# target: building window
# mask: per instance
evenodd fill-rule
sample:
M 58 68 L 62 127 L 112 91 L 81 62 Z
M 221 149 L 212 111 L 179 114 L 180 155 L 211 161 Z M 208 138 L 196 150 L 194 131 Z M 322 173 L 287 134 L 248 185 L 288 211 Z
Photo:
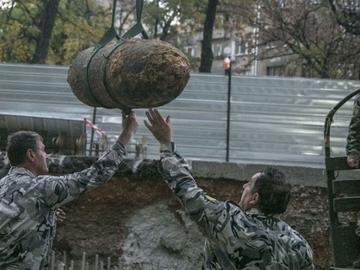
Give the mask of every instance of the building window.
M 266 69 L 266 75 L 269 76 L 284 76 L 285 74 L 285 66 L 281 65 L 282 66 L 267 66 Z
M 236 40 L 235 43 L 235 51 L 237 55 L 242 55 L 246 54 L 247 49 L 246 46 L 247 42 L 246 44 L 243 40 Z
M 191 56 L 193 56 L 193 48 L 189 47 L 187 49 L 187 54 Z
M 245 42 L 245 55 L 248 55 L 249 53 L 249 49 L 248 51 L 249 47 L 249 43 L 247 42 Z
M 217 50 L 216 55 L 218 56 L 222 56 L 222 44 L 218 44 L 217 46 Z
M 222 56 L 222 44 L 213 44 L 212 47 L 213 54 L 218 57 L 221 56 Z
M 195 53 L 194 47 L 193 49 L 191 46 L 185 46 L 185 48 L 184 48 L 187 55 L 193 57 L 194 57 Z

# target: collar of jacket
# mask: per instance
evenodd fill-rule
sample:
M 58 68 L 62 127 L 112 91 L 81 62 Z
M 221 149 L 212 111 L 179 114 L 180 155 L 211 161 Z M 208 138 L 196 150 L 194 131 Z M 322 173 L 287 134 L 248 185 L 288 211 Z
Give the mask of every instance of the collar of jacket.
M 246 213 L 252 215 L 266 216 L 264 214 L 261 210 L 260 210 L 256 208 L 252 208 L 248 210 L 247 209 Z
M 26 175 L 27 175 L 31 177 L 35 177 L 35 175 L 29 170 L 23 167 L 14 166 L 13 165 L 10 169 L 8 174 Z

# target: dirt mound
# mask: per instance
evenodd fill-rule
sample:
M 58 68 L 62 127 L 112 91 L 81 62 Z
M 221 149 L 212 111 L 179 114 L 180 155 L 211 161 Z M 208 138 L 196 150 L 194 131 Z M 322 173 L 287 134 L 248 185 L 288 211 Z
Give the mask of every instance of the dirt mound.
M 176 201 L 165 183 L 159 179 L 150 179 L 130 177 L 123 177 L 114 179 L 103 186 L 83 196 L 78 200 L 71 203 L 64 208 L 67 213 L 67 221 L 58 227 L 55 245 L 56 250 L 61 252 L 66 251 L 72 258 L 80 260 L 83 251 L 87 252 L 88 256 L 92 257 L 97 254 L 104 258 L 110 256 L 115 264 L 119 262 L 119 256 L 122 269 L 162 269 L 173 267 L 170 269 L 199 269 L 201 262 L 201 257 L 203 238 L 193 223 L 185 216 L 180 204 Z M 326 188 L 295 186 L 292 192 L 292 198 L 287 212 L 282 216 L 291 226 L 303 234 L 313 248 L 317 269 L 328 269 L 331 254 L 329 248 L 329 227 Z M 221 179 L 223 180 L 198 179 L 198 184 L 214 197 L 221 200 L 230 200 L 239 201 L 243 182 Z

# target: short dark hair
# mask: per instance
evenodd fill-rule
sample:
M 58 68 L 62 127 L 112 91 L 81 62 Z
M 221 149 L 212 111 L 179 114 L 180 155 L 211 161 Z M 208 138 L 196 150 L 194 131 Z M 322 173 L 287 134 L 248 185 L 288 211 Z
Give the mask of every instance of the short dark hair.
M 26 153 L 28 149 L 32 149 L 33 151 L 37 151 L 37 141 L 42 141 L 43 139 L 38 133 L 31 131 L 19 131 L 9 135 L 8 138 L 6 150 L 7 152 L 7 156 L 12 166 L 16 166 L 23 163 L 26 158 Z
M 259 195 L 259 204 L 258 208 L 266 215 L 280 214 L 286 211 L 290 198 L 291 185 L 286 182 L 286 178 L 284 174 L 277 169 L 271 167 L 267 167 L 256 180 L 254 185 L 253 192 L 257 192 Z

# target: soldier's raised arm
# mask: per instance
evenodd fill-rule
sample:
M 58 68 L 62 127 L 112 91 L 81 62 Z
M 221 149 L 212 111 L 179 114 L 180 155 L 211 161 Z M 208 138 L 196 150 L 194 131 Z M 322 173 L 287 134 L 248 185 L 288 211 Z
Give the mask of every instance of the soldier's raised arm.
M 47 269 L 48 263 L 47 258 L 55 230 L 55 209 L 64 204 L 76 198 L 83 193 L 101 185 L 111 179 L 117 169 L 123 163 L 126 152 L 125 147 L 131 138 L 131 134 L 136 131 L 137 125 L 135 114 L 131 113 L 122 121 L 124 125 L 118 139 L 110 151 L 105 152 L 91 167 L 80 172 L 61 176 L 48 176 L 47 157 L 42 137 L 37 133 L 30 131 L 20 131 L 8 136 L 7 154 L 11 167 L 7 175 L 0 180 L 0 225 L 0 261 L 0 269 L 25 269 L 38 270 Z
M 268 269 L 287 269 L 290 264 L 293 270 L 313 270 L 314 268 L 311 248 L 307 242 L 301 235 L 280 219 L 273 216 L 282 213 L 286 210 L 290 196 L 290 186 L 287 182 L 284 173 L 274 168 L 269 168 L 253 175 L 249 181 L 244 185 L 239 204 L 229 201 L 221 201 L 208 196 L 204 190 L 198 186 L 190 171 L 188 164 L 180 155 L 176 153 L 171 138 L 172 129 L 169 116 L 165 120 L 158 111 L 150 109 L 147 113 L 148 120 L 144 123 L 161 145 L 161 166 L 160 171 L 169 187 L 184 206 L 186 212 L 197 225 L 205 237 L 205 241 L 203 269 L 256 269 L 259 264 Z
M 38 176 L 39 188 L 40 191 L 44 192 L 44 199 L 47 205 L 53 208 L 56 208 L 76 198 L 81 194 L 85 192 L 93 189 L 111 179 L 115 172 L 123 164 L 126 153 L 125 147 L 128 143 L 132 135 L 136 130 L 138 126 L 135 115 L 133 112 L 123 117 L 123 128 L 116 142 L 112 147 L 112 149 L 102 154 L 100 158 L 89 168 L 79 172 L 58 177 L 50 176 Z

